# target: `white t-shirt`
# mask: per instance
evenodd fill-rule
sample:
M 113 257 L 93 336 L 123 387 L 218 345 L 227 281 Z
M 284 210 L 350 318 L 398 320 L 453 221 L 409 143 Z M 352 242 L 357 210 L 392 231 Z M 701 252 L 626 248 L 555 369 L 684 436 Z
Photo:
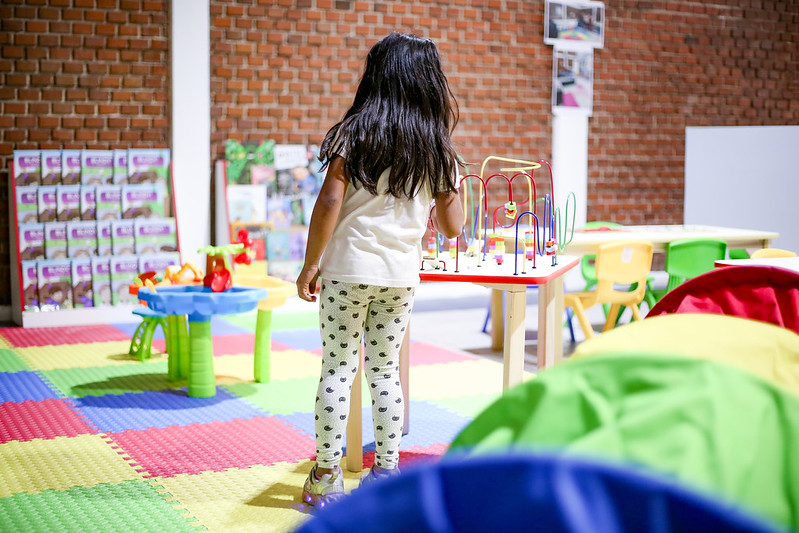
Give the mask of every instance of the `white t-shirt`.
M 419 272 L 422 255 L 421 240 L 426 231 L 432 197 L 428 186 L 424 184 L 413 199 L 397 198 L 389 194 L 373 195 L 362 186 L 357 189 L 351 182 L 347 188 L 336 226 L 320 261 L 321 277 L 340 281 L 392 287 L 410 287 L 419 285 Z M 386 191 L 390 168 L 380 175 L 377 186 L 377 191 Z

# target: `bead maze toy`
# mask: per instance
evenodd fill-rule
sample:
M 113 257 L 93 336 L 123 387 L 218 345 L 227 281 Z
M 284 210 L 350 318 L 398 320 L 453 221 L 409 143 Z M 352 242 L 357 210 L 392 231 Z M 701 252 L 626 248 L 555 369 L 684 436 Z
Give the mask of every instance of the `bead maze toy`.
M 447 270 L 445 255 L 454 262 L 455 272 L 460 272 L 462 268 L 469 270 L 486 267 L 493 264 L 492 273 L 507 273 L 508 268 L 502 269 L 508 258 L 505 229 L 515 228 L 512 257 L 514 276 L 527 273 L 527 268 L 536 269 L 536 256 L 551 257 L 551 266 L 558 265 L 558 256 L 563 253 L 573 237 L 576 212 L 576 200 L 573 193 L 568 193 L 563 217 L 560 209 L 554 206 L 554 180 L 551 167 L 546 160 L 531 161 L 489 155 L 483 162 L 479 174 L 468 174 L 459 180 L 460 193 L 467 218 L 461 235 L 449 241 L 446 255 L 442 249 L 444 241 L 432 225 L 432 219 L 428 223 L 430 233 L 420 270 Z M 493 179 L 507 184 L 507 201 L 489 210 L 488 199 L 488 187 Z M 549 192 L 538 198 L 535 176 L 535 171 L 545 165 L 549 171 Z M 512 186 L 517 179 L 527 184 L 527 197 L 522 201 L 515 200 Z M 485 177 L 485 169 L 492 160 L 513 165 L 502 168 L 500 172 Z M 528 221 L 520 241 L 519 227 L 525 217 Z M 472 193 L 475 182 L 478 189 L 477 193 Z M 465 245 L 465 251 L 461 251 L 461 239 Z M 543 204 L 539 213 L 539 203 Z M 489 233 L 489 220 L 492 228 Z

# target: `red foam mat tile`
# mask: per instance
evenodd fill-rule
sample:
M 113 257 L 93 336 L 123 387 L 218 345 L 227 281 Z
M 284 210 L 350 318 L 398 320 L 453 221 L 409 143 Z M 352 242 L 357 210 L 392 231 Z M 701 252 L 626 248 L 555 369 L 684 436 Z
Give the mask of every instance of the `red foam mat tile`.
M 268 465 L 280 462 L 294 462 L 315 457 L 315 443 L 313 438 L 302 434 L 274 417 L 256 417 L 251 419 L 158 428 L 139 431 L 133 430 L 117 433 L 110 433 L 109 437 L 141 468 L 145 477 L 173 477 L 179 474 L 194 474 L 206 471 L 221 471 L 232 468 L 246 468 L 256 464 Z
M 447 349 L 446 347 L 437 346 L 420 341 L 412 341 L 410 344 L 410 360 L 411 366 L 437 364 L 478 360 L 481 358 L 467 353 Z
M 0 403 L 0 443 L 15 441 L 27 441 L 38 438 L 49 439 L 62 436 L 67 437 L 72 437 L 83 434 L 96 433 L 79 416 L 65 400 L 51 398 L 39 401 L 11 402 Z
M 429 446 L 414 446 L 399 452 L 399 464 L 400 468 L 437 461 L 444 455 L 448 448 L 448 444 L 441 443 L 437 443 Z M 375 452 L 371 451 L 364 454 L 363 459 L 364 468 L 370 468 L 374 464 L 375 456 Z
M 4 337 L 12 346 L 17 347 L 45 346 L 54 345 L 90 343 L 130 340 L 130 336 L 110 325 L 90 325 L 86 326 L 74 326 L 39 328 L 26 328 L 18 327 L 0 328 L 0 336 Z

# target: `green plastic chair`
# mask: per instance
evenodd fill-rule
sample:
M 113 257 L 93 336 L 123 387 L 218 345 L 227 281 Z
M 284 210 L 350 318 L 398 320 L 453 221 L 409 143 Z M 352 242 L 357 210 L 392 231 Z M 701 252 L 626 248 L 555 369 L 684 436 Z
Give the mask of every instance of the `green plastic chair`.
M 745 249 L 741 248 L 737 249 L 730 249 L 728 253 L 729 253 L 729 259 L 749 259 L 750 255 Z
M 644 299 L 651 309 L 666 293 L 672 290 L 687 280 L 713 270 L 715 266 L 715 261 L 725 259 L 727 251 L 727 242 L 715 239 L 689 239 L 670 242 L 666 247 L 665 270 L 669 275 L 666 289 L 654 289 L 649 282 Z

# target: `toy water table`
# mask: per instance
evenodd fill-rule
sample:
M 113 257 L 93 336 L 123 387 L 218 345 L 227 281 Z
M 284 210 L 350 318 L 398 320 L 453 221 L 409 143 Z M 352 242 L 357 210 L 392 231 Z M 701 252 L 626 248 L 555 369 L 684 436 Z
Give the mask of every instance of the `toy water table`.
M 267 290 L 260 287 L 244 287 L 238 286 L 219 292 L 213 292 L 210 287 L 193 285 L 175 285 L 157 288 L 157 292 L 149 287 L 139 288 L 138 298 L 147 304 L 150 309 L 171 316 L 187 315 L 189 323 L 188 334 L 188 397 L 214 397 L 216 390 L 213 363 L 213 353 L 210 320 L 213 315 L 237 314 L 250 311 L 256 307 L 260 301 L 267 299 Z M 173 367 L 179 374 L 183 362 L 176 358 L 170 357 L 170 379 L 173 375 Z

